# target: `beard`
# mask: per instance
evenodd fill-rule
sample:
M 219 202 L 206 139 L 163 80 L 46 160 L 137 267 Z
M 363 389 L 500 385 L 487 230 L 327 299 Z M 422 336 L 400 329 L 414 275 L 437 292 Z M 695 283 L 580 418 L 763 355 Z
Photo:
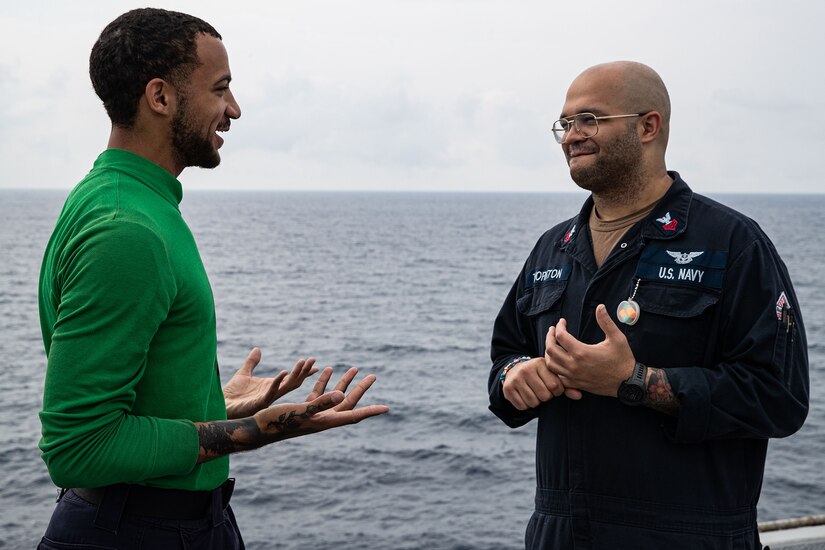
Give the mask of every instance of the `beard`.
M 631 127 L 626 133 L 605 144 L 600 149 L 598 158 L 589 166 L 570 169 L 571 177 L 578 186 L 594 194 L 615 202 L 626 203 L 632 202 L 637 196 L 642 186 L 642 146 L 636 131 Z
M 185 95 L 180 95 L 178 109 L 171 123 L 173 154 L 177 163 L 183 167 L 194 166 L 204 168 L 216 168 L 220 162 L 220 156 L 209 135 L 204 136 L 200 134 L 190 116 Z

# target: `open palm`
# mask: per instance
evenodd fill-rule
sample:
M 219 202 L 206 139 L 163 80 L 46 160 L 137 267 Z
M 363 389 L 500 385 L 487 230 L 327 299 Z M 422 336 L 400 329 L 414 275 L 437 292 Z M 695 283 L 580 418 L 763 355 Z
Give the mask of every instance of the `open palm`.
M 318 369 L 314 367 L 315 359 L 311 358 L 298 360 L 290 373 L 285 370 L 270 378 L 261 378 L 253 375 L 253 371 L 260 362 L 261 358 L 261 352 L 259 348 L 253 348 L 242 366 L 222 389 L 226 403 L 227 415 L 229 419 L 241 418 L 253 415 L 257 412 L 269 406 L 276 400 L 291 391 L 299 387 L 307 377 L 315 373 Z

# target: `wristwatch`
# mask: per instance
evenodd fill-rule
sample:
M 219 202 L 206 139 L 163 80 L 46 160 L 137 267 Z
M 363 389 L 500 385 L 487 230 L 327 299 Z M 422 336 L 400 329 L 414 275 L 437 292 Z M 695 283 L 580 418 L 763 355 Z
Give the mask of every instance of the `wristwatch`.
M 632 375 L 626 380 L 622 382 L 618 390 L 618 398 L 622 404 L 633 406 L 641 404 L 645 395 L 645 382 L 647 371 L 647 367 L 638 361 L 635 365 Z

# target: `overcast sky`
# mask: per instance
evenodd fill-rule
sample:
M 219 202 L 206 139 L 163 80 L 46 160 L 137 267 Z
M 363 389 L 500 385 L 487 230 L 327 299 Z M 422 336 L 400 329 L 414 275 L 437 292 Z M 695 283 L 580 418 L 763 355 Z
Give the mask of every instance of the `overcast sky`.
M 194 14 L 213 24 L 223 36 L 233 73 L 233 89 L 243 113 L 226 136 L 221 166 L 215 170 L 187 169 L 180 177 L 186 189 L 574 191 L 563 157 L 549 130 L 561 109 L 569 82 L 586 67 L 605 61 L 628 59 L 645 62 L 661 73 L 674 103 L 668 165 L 700 192 L 823 192 L 821 158 L 825 153 L 825 32 L 825 3 L 814 0 L 624 0 L 591 0 L 586 2 L 450 0 L 305 0 L 257 2 L 203 0 L 196 2 L 169 1 L 152 5 Z M 88 52 L 104 26 L 122 12 L 145 5 L 115 0 L 65 2 L 4 2 L 0 10 L 0 163 L 0 187 L 69 188 L 82 178 L 108 140 L 109 122 L 88 78 Z

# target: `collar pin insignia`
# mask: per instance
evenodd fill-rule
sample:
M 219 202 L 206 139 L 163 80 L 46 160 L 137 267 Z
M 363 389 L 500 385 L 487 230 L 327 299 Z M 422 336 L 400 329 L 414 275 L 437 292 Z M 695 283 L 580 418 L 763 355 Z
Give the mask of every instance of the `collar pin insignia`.
M 670 212 L 667 212 L 663 217 L 655 219 L 662 224 L 662 229 L 666 231 L 675 231 L 678 224 L 678 220 L 672 218 Z

